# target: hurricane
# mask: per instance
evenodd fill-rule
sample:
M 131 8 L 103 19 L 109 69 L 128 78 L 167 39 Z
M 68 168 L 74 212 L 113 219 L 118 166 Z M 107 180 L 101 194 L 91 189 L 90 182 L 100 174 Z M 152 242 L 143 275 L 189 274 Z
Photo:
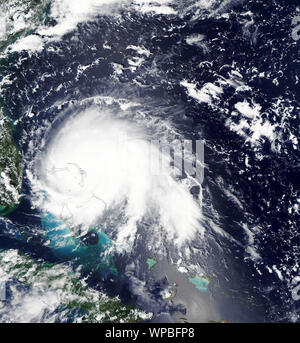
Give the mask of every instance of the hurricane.
M 54 134 L 50 134 L 50 138 L 36 166 L 41 166 L 34 172 L 37 176 L 34 187 L 47 193 L 47 201 L 42 203 L 46 210 L 58 216 L 65 216 L 71 218 L 75 226 L 87 227 L 104 217 L 106 211 L 124 211 L 127 222 L 119 227 L 117 240 L 121 245 L 134 239 L 137 228 L 137 223 L 147 216 L 153 216 L 158 218 L 158 238 L 160 230 L 165 230 L 170 237 L 178 240 L 177 244 L 193 237 L 195 232 L 201 228 L 201 218 L 200 201 L 196 201 L 191 195 L 187 186 L 171 175 L 170 158 L 166 153 L 161 157 L 166 161 L 161 168 L 157 167 L 160 162 L 160 148 L 150 143 L 151 131 L 158 129 L 142 123 L 134 123 L 128 114 L 103 112 L 95 107 L 73 115 L 61 123 Z M 50 133 L 53 129 L 49 127 Z

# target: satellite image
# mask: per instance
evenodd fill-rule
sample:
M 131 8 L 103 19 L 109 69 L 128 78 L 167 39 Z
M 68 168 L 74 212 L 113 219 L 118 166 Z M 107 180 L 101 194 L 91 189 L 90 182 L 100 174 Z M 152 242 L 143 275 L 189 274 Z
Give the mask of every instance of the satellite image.
M 300 322 L 300 158 L 299 149 L 300 117 L 300 0 L 0 0 L 0 323 L 239 323 Z

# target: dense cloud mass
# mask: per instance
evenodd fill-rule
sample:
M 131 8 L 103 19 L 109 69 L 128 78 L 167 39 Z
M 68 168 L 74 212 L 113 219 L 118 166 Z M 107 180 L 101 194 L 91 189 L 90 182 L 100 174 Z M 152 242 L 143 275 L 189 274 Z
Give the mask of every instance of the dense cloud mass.
M 68 119 L 59 127 L 47 145 L 41 164 L 43 169 L 35 171 L 40 177 L 39 182 L 39 189 L 47 192 L 47 199 L 45 205 L 48 211 L 59 217 L 66 210 L 76 225 L 88 226 L 92 224 L 107 211 L 114 207 L 122 207 L 126 201 L 125 212 L 128 219 L 127 224 L 119 228 L 119 243 L 126 242 L 128 238 L 133 239 L 136 229 L 136 223 L 146 215 L 157 216 L 162 227 L 173 238 L 178 238 L 180 242 L 193 237 L 195 231 L 199 230 L 201 213 L 200 204 L 194 200 L 187 187 L 175 180 L 167 163 L 155 170 L 155 164 L 159 163 L 159 148 L 149 141 L 149 132 L 151 128 L 133 123 L 121 114 L 101 112 L 95 108 L 91 108 Z M 163 156 L 169 163 L 170 156 Z

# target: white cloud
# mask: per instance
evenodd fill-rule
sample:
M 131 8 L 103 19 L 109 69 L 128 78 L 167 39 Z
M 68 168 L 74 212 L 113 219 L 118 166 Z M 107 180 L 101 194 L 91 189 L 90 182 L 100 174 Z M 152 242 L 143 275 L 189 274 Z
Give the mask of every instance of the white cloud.
M 168 167 L 163 166 L 158 176 L 149 168 L 151 164 L 150 151 L 155 154 L 158 148 L 150 144 L 147 140 L 146 127 L 138 126 L 131 122 L 120 118 L 115 114 L 100 112 L 93 108 L 68 119 L 52 138 L 42 161 L 42 169 L 35 172 L 39 175 L 38 188 L 47 192 L 49 200 L 41 206 L 58 217 L 67 212 L 74 225 L 90 226 L 107 208 L 120 210 L 125 205 L 126 216 L 129 220 L 122 227 L 120 223 L 118 242 L 123 243 L 134 237 L 137 228 L 136 223 L 148 214 L 159 219 L 159 223 L 172 238 L 177 237 L 180 243 L 192 237 L 199 228 L 201 216 L 201 209 L 190 193 L 187 186 L 173 178 Z

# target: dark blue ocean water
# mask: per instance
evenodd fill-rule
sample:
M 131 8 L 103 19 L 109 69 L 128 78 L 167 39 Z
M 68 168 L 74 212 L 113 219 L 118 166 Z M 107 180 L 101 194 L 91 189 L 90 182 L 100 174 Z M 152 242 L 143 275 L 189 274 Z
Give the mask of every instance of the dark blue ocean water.
M 54 121 L 61 113 L 85 108 L 84 99 L 101 95 L 131 100 L 142 99 L 145 111 L 154 118 L 168 117 L 186 139 L 204 139 L 206 168 L 203 188 L 205 225 L 208 232 L 206 250 L 198 261 L 196 252 L 193 258 L 218 278 L 222 288 L 248 296 L 261 306 L 249 310 L 244 318 L 242 300 L 226 302 L 226 296 L 216 296 L 222 313 L 236 321 L 280 321 L 298 307 L 291 297 L 290 281 L 300 273 L 296 267 L 299 256 L 299 213 L 288 210 L 299 200 L 299 150 L 294 148 L 291 135 L 299 138 L 299 44 L 291 38 L 291 21 L 296 13 L 297 1 L 266 1 L 258 0 L 237 4 L 228 10 L 229 16 L 201 16 L 194 20 L 191 13 L 182 18 L 123 12 L 120 19 L 108 16 L 100 16 L 91 22 L 80 23 L 76 31 L 66 34 L 60 41 L 52 43 L 40 53 L 30 54 L 25 51 L 13 54 L 1 62 L 1 74 L 10 76 L 12 83 L 4 86 L 2 102 L 14 120 L 22 118 L 15 127 L 15 138 L 23 155 L 27 155 L 30 137 L 23 132 L 35 132 L 46 119 L 53 123 L 53 133 L 58 123 Z M 50 249 L 45 247 L 39 233 L 41 227 L 40 212 L 31 208 L 29 183 L 25 176 L 23 188 L 24 196 L 17 210 L 9 216 L 16 230 L 5 229 L 0 241 L 0 249 L 13 248 L 50 261 L 60 261 Z M 262 136 L 255 144 L 230 129 L 225 124 L 236 103 L 246 101 L 259 103 L 261 117 L 276 128 L 272 141 Z M 183 79 L 197 84 L 198 90 L 205 84 L 228 79 L 232 70 L 239 71 L 246 86 L 238 91 L 233 85 L 227 84 L 213 106 L 204 102 L 200 103 L 188 94 L 180 84 Z M 91 285 L 104 287 L 108 293 L 120 293 L 125 302 L 138 303 L 151 309 L 155 306 L 137 299 L 127 277 L 121 279 L 114 290 L 108 279 L 93 274 L 90 279 Z M 126 48 L 130 45 L 143 46 L 152 53 L 140 67 L 133 71 L 129 69 L 128 60 L 135 52 Z M 115 262 L 121 275 L 135 258 L 129 252 L 127 256 L 115 256 Z M 205 47 L 190 46 L 185 38 L 197 34 L 205 35 Z M 13 235 L 22 230 L 37 237 L 35 242 L 23 242 Z M 217 214 L 219 226 L 227 235 L 218 235 L 210 226 L 210 219 L 215 220 Z M 243 206 L 239 207 L 225 191 L 234 189 Z M 145 237 L 141 236 L 135 246 L 141 257 Z M 123 66 L 123 73 L 115 78 L 113 62 Z M 255 233 L 252 244 L 242 225 L 252 228 Z M 249 253 L 249 243 L 261 258 L 255 260 Z M 23 115 L 30 108 L 35 115 L 32 120 Z M 149 292 L 155 295 L 155 286 L 152 279 L 149 283 Z M 90 66 L 78 76 L 78 66 Z M 274 270 L 273 265 L 282 272 L 281 280 Z M 38 139 L 32 156 L 39 151 Z M 102 48 L 108 41 L 111 49 Z M 145 278 L 144 274 L 137 273 L 135 277 Z M 197 249 L 197 241 L 191 244 Z M 101 58 L 100 63 L 92 63 Z

